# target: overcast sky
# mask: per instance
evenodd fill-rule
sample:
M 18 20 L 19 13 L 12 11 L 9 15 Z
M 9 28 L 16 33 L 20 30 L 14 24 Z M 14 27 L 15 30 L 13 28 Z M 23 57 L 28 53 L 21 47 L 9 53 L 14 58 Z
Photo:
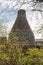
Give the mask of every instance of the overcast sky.
M 22 4 L 24 0 L 18 0 L 18 3 L 17 0 L 0 0 L 0 23 L 1 23 L 5 24 L 3 23 L 7 24 L 8 28 L 7 30 L 9 30 L 7 31 L 11 30 L 12 27 L 14 22 L 15 22 L 17 15 L 17 11 L 20 9 L 25 9 L 26 11 L 26 15 L 28 22 L 31 27 L 32 31 L 33 30 L 35 37 L 36 38 L 41 38 L 41 34 L 39 34 L 35 31 L 41 26 L 39 25 L 43 23 L 43 12 L 41 13 L 38 11 L 32 11 L 30 10 L 34 9 L 33 4 L 33 2 L 30 2 L 32 0 L 25 0 L 24 4 L 22 6 Z M 36 5 L 37 9 L 40 9 L 39 5 L 40 7 L 41 5 L 41 10 L 43 10 L 43 4 L 42 2 L 40 6 L 40 4 L 38 5 L 39 4 Z M 28 1 L 30 3 L 27 4 Z M 26 5 L 25 3 L 26 2 Z M 41 14 L 42 14 L 42 15 L 41 16 Z

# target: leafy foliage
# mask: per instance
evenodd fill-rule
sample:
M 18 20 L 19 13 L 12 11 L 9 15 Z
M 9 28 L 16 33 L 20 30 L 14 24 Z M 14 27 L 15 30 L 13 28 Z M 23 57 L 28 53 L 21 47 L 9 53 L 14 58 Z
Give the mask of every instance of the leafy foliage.
M 13 44 L 9 43 L 9 41 L 6 42 L 8 43 L 0 44 L 0 65 L 43 65 L 43 49 L 41 47 L 40 51 L 38 48 L 32 48 L 24 49 L 24 46 L 20 46 L 19 44 L 15 43 Z

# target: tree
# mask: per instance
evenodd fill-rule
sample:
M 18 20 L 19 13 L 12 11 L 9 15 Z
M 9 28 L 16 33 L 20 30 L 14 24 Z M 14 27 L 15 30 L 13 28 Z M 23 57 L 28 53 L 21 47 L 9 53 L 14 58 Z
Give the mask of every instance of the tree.
M 0 35 L 3 36 L 7 36 L 7 26 L 4 24 L 0 24 Z
M 43 24 L 41 24 L 39 29 L 37 31 L 39 34 L 40 32 L 43 39 Z
M 30 20 L 31 18 L 30 22 L 33 18 L 33 17 L 35 13 L 35 17 L 37 22 L 41 21 L 41 20 L 43 17 L 43 0 L 7 0 L 9 1 L 6 0 L 5 1 L 0 3 L 0 5 L 2 8 L 0 11 L 0 15 L 1 17 L 4 12 L 5 12 L 9 14 L 10 13 L 15 13 L 13 12 L 17 13 L 18 10 L 24 6 L 25 6 L 27 11 L 28 11 L 28 15 L 31 15 L 30 16 Z M 40 13 L 41 17 L 39 15 Z M 3 8 L 3 6 L 4 6 L 4 7 Z M 29 13 L 30 13 L 31 14 L 29 14 Z M 38 13 L 38 14 L 37 15 L 37 13 Z M 38 24 L 37 23 L 37 25 L 38 25 Z

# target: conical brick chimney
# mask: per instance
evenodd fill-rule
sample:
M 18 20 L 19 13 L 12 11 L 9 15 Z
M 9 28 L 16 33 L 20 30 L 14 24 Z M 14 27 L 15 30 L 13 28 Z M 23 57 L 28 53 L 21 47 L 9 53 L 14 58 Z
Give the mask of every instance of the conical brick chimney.
M 35 40 L 34 39 L 34 35 L 30 27 L 26 18 L 26 11 L 21 9 L 21 10 L 18 11 L 18 14 L 16 20 L 10 33 L 9 38 L 11 39 L 11 43 L 17 43 L 22 44 L 25 45 L 23 44 L 28 45 L 34 45 Z

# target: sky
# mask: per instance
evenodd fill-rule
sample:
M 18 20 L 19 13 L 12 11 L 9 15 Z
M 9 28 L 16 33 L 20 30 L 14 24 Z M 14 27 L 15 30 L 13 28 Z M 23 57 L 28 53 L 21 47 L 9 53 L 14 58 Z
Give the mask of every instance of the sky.
M 28 22 L 28 23 L 30 26 L 33 32 L 36 39 L 38 38 L 38 39 L 43 37 L 40 36 L 42 35 L 37 33 L 37 29 L 39 29 L 40 25 L 43 24 L 43 12 L 41 13 L 38 11 L 32 11 L 32 9 L 37 8 L 35 9 L 43 10 L 43 3 L 39 4 L 38 2 L 36 6 L 32 6 L 35 4 L 30 0 L 5 0 L 0 0 L 0 24 L 6 24 L 7 25 L 7 29 L 8 33 L 9 33 L 16 19 L 18 10 L 21 9 L 27 10 L 26 11 L 26 15 Z M 24 5 L 23 2 L 23 1 L 24 1 Z M 30 1 L 31 1 L 31 2 L 30 3 Z

